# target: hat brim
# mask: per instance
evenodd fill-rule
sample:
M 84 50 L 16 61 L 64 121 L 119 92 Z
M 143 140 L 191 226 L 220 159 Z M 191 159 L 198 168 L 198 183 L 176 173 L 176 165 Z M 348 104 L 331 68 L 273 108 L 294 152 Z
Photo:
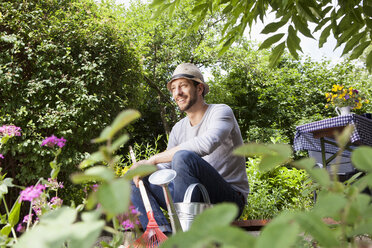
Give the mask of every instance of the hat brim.
M 204 85 L 204 95 L 205 95 L 209 92 L 209 88 L 208 84 L 207 84 L 198 78 L 197 77 L 193 77 L 185 76 L 185 74 L 179 74 L 181 75 L 177 75 L 173 77 L 172 78 L 167 84 L 167 88 L 170 92 L 171 90 L 171 84 L 174 80 L 182 78 L 187 79 L 194 81 L 195 81 Z

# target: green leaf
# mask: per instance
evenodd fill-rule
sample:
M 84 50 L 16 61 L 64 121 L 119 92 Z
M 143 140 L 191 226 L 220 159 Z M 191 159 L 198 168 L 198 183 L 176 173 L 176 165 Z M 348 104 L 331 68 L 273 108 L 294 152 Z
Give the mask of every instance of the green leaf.
M 297 50 L 299 50 L 301 51 L 300 43 L 300 39 L 297 36 L 296 32 L 291 24 L 288 29 L 287 46 L 290 52 L 295 59 L 298 59 L 298 55 Z
M 273 44 L 280 40 L 284 35 L 284 33 L 281 33 L 274 35 L 268 38 L 260 45 L 259 50 L 268 48 Z
M 238 209 L 236 205 L 229 203 L 221 203 L 211 208 L 207 209 L 200 214 L 196 216 L 191 226 L 190 230 L 194 230 L 200 232 L 207 232 L 212 229 L 216 227 L 220 227 L 224 226 L 225 227 L 229 226 L 232 221 L 234 220 L 238 213 Z
M 131 180 L 134 176 L 138 176 L 142 177 L 150 174 L 157 170 L 157 167 L 153 165 L 146 165 L 144 164 L 134 169 L 130 169 L 126 174 L 125 172 L 124 178 L 128 180 Z
M 368 234 L 368 235 L 372 235 L 372 219 L 368 218 L 365 218 L 367 219 L 361 221 L 361 223 L 356 223 L 356 227 L 348 234 L 351 236 L 365 235 Z
M 71 224 L 76 220 L 77 216 L 77 212 L 74 208 L 66 207 L 68 206 L 64 206 L 60 208 L 46 213 L 40 218 L 40 222 L 46 225 L 67 225 Z
M 58 166 L 57 168 L 53 169 L 52 170 L 50 174 L 52 179 L 56 179 L 60 171 L 60 167 Z
M 338 215 L 345 206 L 347 203 L 347 201 L 343 194 L 324 191 L 322 191 L 318 194 L 316 203 L 313 209 L 314 213 L 322 218 L 325 217 L 329 217 L 333 218 L 338 217 Z M 332 206 L 332 208 L 329 207 Z
M 19 197 L 18 197 L 13 206 L 9 214 L 8 219 L 9 224 L 13 227 L 18 223 L 20 214 L 21 202 L 19 201 Z
M 279 60 L 284 51 L 285 46 L 285 42 L 282 42 L 282 43 L 276 46 L 273 50 L 270 56 L 270 60 L 269 67 L 273 67 L 279 63 Z
M 71 229 L 71 235 L 69 238 L 69 248 L 89 248 L 93 247 L 103 228 L 105 223 L 102 219 L 101 221 L 87 222 L 80 222 L 73 225 Z
M 192 15 L 195 15 L 202 11 L 207 11 L 208 7 L 208 3 L 201 3 L 203 4 L 199 4 L 194 7 L 191 12 Z
M 3 195 L 8 193 L 8 187 L 12 187 L 14 186 L 12 182 L 13 179 L 11 178 L 5 178 L 4 180 L 0 182 L 0 200 L 3 196 Z
M 327 40 L 328 36 L 329 37 L 331 29 L 332 29 L 332 24 L 331 24 L 325 28 L 322 32 L 319 39 L 319 48 L 322 48 L 324 44 Z
M 296 28 L 304 35 L 310 38 L 311 38 L 315 39 L 314 38 L 311 33 L 311 32 L 307 26 L 307 23 L 305 23 L 297 16 L 292 16 L 293 23 L 294 23 Z
M 360 25 L 355 25 L 357 24 L 353 25 L 349 28 L 344 31 L 344 29 L 342 32 L 340 36 L 336 38 L 337 41 L 336 48 L 347 41 L 360 29 Z
M 360 44 L 356 47 L 354 49 L 351 55 L 350 56 L 351 61 L 353 59 L 359 58 L 363 53 L 364 50 L 371 44 L 371 40 L 367 40 L 369 41 L 366 41 Z
M 82 161 L 79 165 L 80 170 L 81 169 L 85 169 L 85 168 L 95 164 L 95 163 L 100 162 L 105 160 L 105 158 L 102 152 L 100 151 L 99 151 L 92 154 L 86 159 Z
M 349 143 L 350 139 L 351 136 L 354 130 L 354 126 L 352 125 L 347 125 L 343 130 L 341 134 L 336 134 L 336 136 L 335 138 L 339 147 L 341 148 L 345 148 L 348 143 Z
M 371 72 L 372 70 L 372 49 L 367 56 L 366 61 L 366 65 L 369 71 Z
M 111 131 L 110 129 L 109 137 L 111 138 L 120 130 L 126 126 L 131 122 L 135 120 L 140 117 L 140 113 L 138 111 L 134 110 L 125 110 L 118 115 L 114 121 L 111 126 Z
M 331 183 L 331 180 L 328 172 L 324 169 L 319 168 L 315 167 L 316 162 L 314 158 L 306 158 L 292 162 L 293 165 L 298 168 L 306 170 L 306 171 L 314 181 L 318 182 L 320 185 L 327 188 Z
M 130 191 L 131 189 L 129 181 L 122 178 L 120 179 L 116 179 L 108 183 L 103 184 L 98 188 L 97 195 L 98 202 L 100 203 L 105 211 L 110 214 L 115 215 L 122 213 L 128 210 L 129 204 Z
M 0 232 L 3 236 L 8 237 L 11 232 L 12 226 L 8 223 L 4 226 L 3 226 Z
M 138 111 L 129 109 L 131 110 L 127 110 L 123 111 L 116 117 L 111 126 L 107 127 L 102 131 L 100 136 L 99 138 L 94 140 L 94 142 L 102 142 L 112 138 L 116 133 L 131 122 L 140 117 L 140 113 Z
M 300 16 L 302 16 L 308 20 L 317 24 L 318 20 L 314 15 L 309 7 L 304 4 L 305 3 L 301 1 L 297 1 L 295 6 L 296 6 L 298 12 Z
M 149 6 L 152 8 L 156 7 L 165 3 L 167 1 L 165 0 L 153 0 L 152 3 L 151 2 Z
M 372 172 L 372 162 L 371 158 L 372 148 L 367 146 L 360 146 L 353 151 L 351 155 L 352 164 L 358 169 L 362 171 L 371 172 Z
M 292 154 L 291 146 L 284 144 L 268 144 L 270 145 L 262 144 L 252 143 L 250 144 L 246 144 L 235 149 L 233 153 L 236 155 L 245 156 L 262 156 L 259 168 L 263 171 L 267 171 L 274 168 L 279 165 L 281 165 L 289 161 Z
M 294 215 L 290 213 L 285 212 L 280 215 L 272 220 L 269 224 L 264 227 L 261 233 L 256 242 L 255 248 L 264 248 L 268 247 L 272 248 L 293 247 L 295 243 L 300 232 L 299 225 L 295 222 L 293 222 Z
M 262 34 L 266 34 L 270 33 L 275 32 L 280 28 L 286 24 L 288 22 L 280 21 L 278 22 L 274 22 L 269 24 L 265 26 L 263 30 L 261 32 Z
M 243 230 L 237 227 L 226 226 L 222 226 L 220 227 L 216 227 L 211 230 L 208 235 L 205 239 L 211 239 L 215 242 L 222 245 L 220 246 L 222 247 L 242 247 L 242 243 L 246 247 L 254 247 L 256 239 L 256 238 L 249 234 Z
M 114 152 L 127 142 L 129 139 L 129 135 L 125 134 L 123 135 L 114 141 L 111 147 L 111 152 Z
M 94 181 L 99 181 L 101 182 L 110 181 L 114 178 L 114 174 L 111 169 L 108 168 L 104 166 L 96 166 L 86 170 L 84 173 L 77 173 L 72 175 L 71 178 L 72 182 L 76 183 L 76 184 L 80 183 L 84 183 Z
M 340 245 L 339 241 L 335 236 L 334 232 L 323 222 L 321 218 L 313 213 L 309 212 L 301 212 L 303 213 L 298 213 L 297 217 L 296 215 L 296 220 L 300 225 L 304 231 L 308 233 L 317 241 L 318 241 L 320 246 L 325 247 L 340 247 Z

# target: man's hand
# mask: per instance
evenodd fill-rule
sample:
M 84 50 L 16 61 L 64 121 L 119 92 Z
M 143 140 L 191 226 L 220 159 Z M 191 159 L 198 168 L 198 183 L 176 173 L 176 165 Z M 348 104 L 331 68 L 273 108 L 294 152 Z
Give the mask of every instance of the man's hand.
M 150 165 L 154 165 L 154 162 L 152 162 L 151 158 L 148 160 L 141 160 L 135 163 L 131 166 L 130 170 L 137 168 L 142 165 L 145 164 Z M 142 179 L 138 176 L 134 176 L 136 177 L 133 177 L 133 181 L 137 188 L 138 186 L 139 188 L 139 181 Z

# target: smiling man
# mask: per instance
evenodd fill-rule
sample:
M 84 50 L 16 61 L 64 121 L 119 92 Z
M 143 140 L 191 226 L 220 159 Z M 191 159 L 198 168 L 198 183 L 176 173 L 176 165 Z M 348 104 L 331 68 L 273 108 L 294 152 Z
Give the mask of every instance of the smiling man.
M 243 143 L 240 130 L 231 108 L 224 104 L 207 104 L 203 98 L 209 91 L 209 87 L 204 81 L 203 75 L 195 65 L 190 63 L 183 63 L 176 68 L 167 86 L 180 110 L 186 113 L 186 117 L 175 124 L 170 134 L 167 150 L 151 157 L 147 160 L 140 161 L 133 165 L 133 169 L 143 164 L 155 164 L 159 169 L 172 168 L 177 172 L 177 176 L 169 186 L 174 202 L 182 202 L 186 190 L 190 184 L 199 183 L 203 184 L 206 188 L 210 197 L 211 203 L 232 202 L 238 206 L 240 216 L 244 208 L 249 190 L 244 158 L 232 155 L 232 151 Z M 159 207 L 166 208 L 162 187 L 149 184 L 147 176 L 143 180 L 148 192 L 156 221 L 163 231 L 171 231 L 167 221 Z M 134 178 L 132 188 L 132 201 L 136 208 L 142 213 L 139 218 L 143 227 L 147 226 L 147 218 L 138 188 L 139 178 Z M 197 202 L 203 202 L 200 191 L 194 190 L 192 201 Z

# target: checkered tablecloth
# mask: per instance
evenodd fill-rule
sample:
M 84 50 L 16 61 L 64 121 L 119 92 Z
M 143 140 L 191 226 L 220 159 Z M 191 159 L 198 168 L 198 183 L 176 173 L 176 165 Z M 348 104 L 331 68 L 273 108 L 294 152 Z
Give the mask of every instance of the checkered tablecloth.
M 356 143 L 365 145 L 372 146 L 372 120 L 362 116 L 354 114 L 350 114 L 348 115 L 340 116 L 310 123 L 296 127 L 296 132 L 294 142 L 294 150 L 297 151 L 304 150 L 317 151 L 321 151 L 320 139 L 314 138 L 311 132 L 325 129 L 335 127 L 341 127 L 346 126 L 349 124 L 355 127 L 354 131 L 351 137 L 351 143 Z M 325 152 L 334 153 L 338 152 L 338 148 L 332 145 L 325 143 Z M 350 152 L 345 151 L 344 155 L 349 157 Z M 335 141 L 329 138 L 324 138 L 328 140 Z

